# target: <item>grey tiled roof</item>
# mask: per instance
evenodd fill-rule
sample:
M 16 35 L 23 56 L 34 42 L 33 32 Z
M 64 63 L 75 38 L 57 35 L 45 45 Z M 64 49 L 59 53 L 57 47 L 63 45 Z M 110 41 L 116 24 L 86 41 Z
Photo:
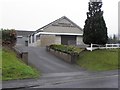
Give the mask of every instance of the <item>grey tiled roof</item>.
M 16 30 L 17 34 L 17 36 L 27 36 L 36 31 L 32 31 L 22 30 Z

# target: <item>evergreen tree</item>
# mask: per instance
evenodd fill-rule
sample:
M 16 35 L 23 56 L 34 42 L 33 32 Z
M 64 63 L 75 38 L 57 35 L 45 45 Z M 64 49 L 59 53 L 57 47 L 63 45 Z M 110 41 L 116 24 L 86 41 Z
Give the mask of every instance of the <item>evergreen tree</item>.
M 83 36 L 83 42 L 86 44 L 92 44 L 90 43 L 96 44 L 100 44 L 102 45 L 107 43 L 108 38 L 107 33 L 107 29 L 106 24 L 103 17 L 103 11 L 101 11 L 102 3 L 103 2 L 94 2 L 90 1 L 89 4 L 89 9 L 88 7 L 89 11 L 88 13 L 87 11 L 87 18 L 85 22 Z

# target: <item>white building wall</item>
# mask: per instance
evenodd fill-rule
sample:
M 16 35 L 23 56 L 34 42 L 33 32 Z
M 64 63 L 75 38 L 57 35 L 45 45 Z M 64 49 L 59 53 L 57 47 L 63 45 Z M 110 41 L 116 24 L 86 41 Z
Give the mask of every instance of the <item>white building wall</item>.
M 41 38 L 39 40 L 36 41 L 36 37 L 35 37 L 35 42 L 33 43 L 32 40 L 31 40 L 32 43 L 29 43 L 28 46 L 34 46 L 34 47 L 38 46 L 39 47 L 39 46 L 46 46 L 46 45 L 50 45 L 50 44 L 61 44 L 61 35 L 41 35 Z M 76 37 L 76 43 L 77 45 L 82 45 L 82 44 L 85 44 L 83 43 L 83 37 L 82 36 L 78 36 Z M 32 36 L 31 36 L 31 39 L 32 39 Z M 35 35 L 36 36 L 36 35 Z M 42 40 L 42 41 L 41 41 Z
M 34 43 L 29 43 L 28 46 L 32 47 L 36 47 L 37 46 L 36 42 Z
M 30 38 L 31 42 L 30 44 L 28 41 L 28 46 L 36 47 L 37 45 L 36 39 L 36 35 L 34 35 L 34 42 L 32 42 L 33 37 L 32 34 Z
M 79 36 L 77 36 L 76 42 L 77 40 L 76 44 L 79 45 L 84 44 L 83 41 L 83 37 Z
M 40 39 L 36 41 L 36 46 L 41 46 L 41 40 Z
M 55 39 L 55 44 L 61 44 L 61 36 L 56 36 Z

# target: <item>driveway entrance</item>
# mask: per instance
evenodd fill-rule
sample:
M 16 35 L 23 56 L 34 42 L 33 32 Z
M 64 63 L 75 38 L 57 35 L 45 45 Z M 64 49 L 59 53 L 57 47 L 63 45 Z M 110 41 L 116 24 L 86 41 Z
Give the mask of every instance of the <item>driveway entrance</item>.
M 28 51 L 29 55 L 28 53 L 28 63 L 31 64 L 43 73 L 55 73 L 68 72 L 72 72 L 85 71 L 83 70 L 79 67 L 76 65 L 70 64 L 56 57 L 48 52 L 47 52 L 45 47 L 16 47 L 19 49 L 26 51 Z

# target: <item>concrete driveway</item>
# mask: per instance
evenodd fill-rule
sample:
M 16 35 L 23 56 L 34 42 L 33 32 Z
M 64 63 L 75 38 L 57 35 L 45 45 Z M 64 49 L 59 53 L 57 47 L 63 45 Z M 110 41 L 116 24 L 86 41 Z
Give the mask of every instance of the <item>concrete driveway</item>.
M 69 72 L 75 72 L 82 71 L 80 72 L 85 71 L 81 69 L 81 68 L 74 64 L 70 64 L 62 60 L 46 51 L 46 48 L 44 47 L 17 47 L 18 49 L 24 51 L 28 51 L 29 55 L 28 53 L 28 59 L 29 59 L 28 63 L 31 64 L 43 73 L 54 73 Z

